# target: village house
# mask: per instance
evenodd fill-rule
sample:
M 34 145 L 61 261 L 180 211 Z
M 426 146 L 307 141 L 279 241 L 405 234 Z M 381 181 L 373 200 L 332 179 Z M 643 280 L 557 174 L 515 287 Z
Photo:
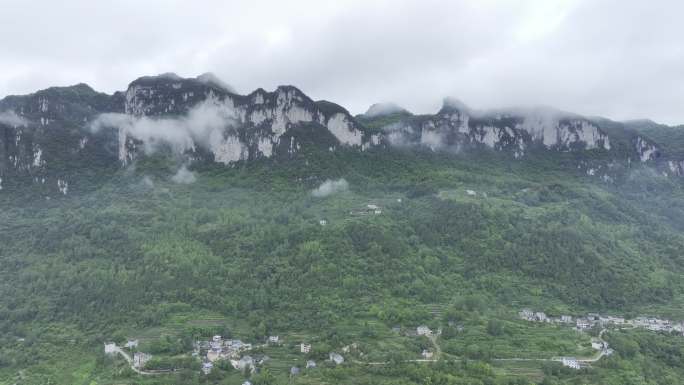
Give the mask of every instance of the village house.
M 306 369 L 309 369 L 316 368 L 316 362 L 313 360 L 308 360 L 306 363 Z
M 298 367 L 294 366 L 290 368 L 290 374 L 291 376 L 295 376 L 300 374 L 300 369 Z
M 139 342 L 136 338 L 136 340 L 128 340 L 126 344 L 125 343 L 125 347 L 130 349 L 137 348 L 139 344 Z
M 239 350 L 244 348 L 244 344 L 241 340 L 237 339 L 235 340 L 233 340 L 229 341 L 228 345 L 231 349 L 235 350 Z
M 202 367 L 202 372 L 206 375 L 210 374 L 213 368 L 213 363 L 211 362 L 203 362 Z
M 424 359 L 431 359 L 433 357 L 433 353 L 426 349 L 424 349 L 421 354 Z
M 344 357 L 339 354 L 334 352 L 330 352 L 332 353 L 329 353 L 329 360 L 333 362 L 337 365 L 339 365 L 343 363 L 344 361 Z
M 349 353 L 353 348 L 354 350 L 358 349 L 358 344 L 356 343 L 352 343 L 351 345 L 347 345 L 342 348 L 343 353 Z
M 576 358 L 572 357 L 564 357 L 560 359 L 563 366 L 578 370 L 581 368 L 579 363 Z
M 223 344 L 222 338 L 220 335 L 217 335 L 213 336 L 212 341 L 210 341 L 210 345 L 212 349 L 221 349 Z
M 468 189 L 467 188 L 466 193 L 469 196 L 475 196 L 477 195 L 476 191 Z
M 368 204 L 367 206 L 368 212 L 370 212 L 376 214 L 381 214 L 382 212 L 382 211 L 379 206 L 378 206 L 374 204 Z
M 520 318 L 524 319 L 525 320 L 532 321 L 534 318 L 534 313 L 531 309 L 525 308 L 526 309 L 522 309 L 519 313 Z
M 611 324 L 616 325 L 621 325 L 625 323 L 625 319 L 621 317 L 607 316 L 605 317 L 601 316 L 600 321 L 603 325 L 607 325 Z
M 279 336 L 275 335 L 277 336 L 269 336 L 268 340 L 270 342 L 268 343 L 277 344 L 279 341 Z
M 586 319 L 582 318 L 578 318 L 576 321 L 576 326 L 578 330 L 580 330 L 587 329 L 591 327 L 591 323 Z
M 311 344 L 303 343 L 301 343 L 300 346 L 300 352 L 303 353 L 309 353 L 311 350 Z
M 572 323 L 572 316 L 568 315 L 561 315 L 560 318 L 560 322 L 565 323 Z
M 133 360 L 133 366 L 136 368 L 144 368 L 145 364 L 153 357 L 149 354 L 140 352 L 136 352 L 134 355 Z
M 105 354 L 113 354 L 117 353 L 118 350 L 116 344 L 114 343 L 105 343 L 104 346 Z
M 319 223 L 322 227 L 323 226 L 327 225 L 327 220 L 323 219 L 319 221 Z
M 417 334 L 423 336 L 428 336 L 432 334 L 432 331 L 425 325 L 420 325 L 422 326 L 418 326 L 416 330 Z
M 601 317 L 599 313 L 588 313 L 587 315 L 587 319 L 592 320 L 590 321 L 595 321 L 600 320 Z
M 542 322 L 548 322 L 548 318 L 546 314 L 543 312 L 535 312 L 534 317 L 537 321 Z
M 231 361 L 231 365 L 237 370 L 241 370 L 241 371 L 249 369 L 253 372 L 255 370 L 253 358 L 251 356 L 247 355 L 248 356 L 243 356 L 240 360 L 236 361 Z
M 242 385 L 252 385 L 252 383 L 248 380 L 247 380 L 243 382 Z

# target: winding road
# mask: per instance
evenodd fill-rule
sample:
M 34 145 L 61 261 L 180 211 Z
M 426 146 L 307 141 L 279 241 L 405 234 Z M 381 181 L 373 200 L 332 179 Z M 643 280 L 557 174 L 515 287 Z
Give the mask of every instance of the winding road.
M 132 370 L 137 373 L 143 375 L 154 375 L 163 374 L 171 372 L 170 370 L 153 371 L 149 371 L 141 370 L 137 368 L 133 365 L 133 360 L 130 355 L 119 347 L 115 345 L 114 349 L 115 353 L 120 354 L 127 362 Z

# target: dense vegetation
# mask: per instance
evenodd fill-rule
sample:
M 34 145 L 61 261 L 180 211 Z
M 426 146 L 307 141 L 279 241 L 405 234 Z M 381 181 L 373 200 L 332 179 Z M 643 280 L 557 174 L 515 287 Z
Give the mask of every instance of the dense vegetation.
M 169 179 L 179 166 L 174 159 L 157 154 L 99 180 L 83 178 L 83 193 L 47 198 L 30 190 L 0 194 L 0 383 L 166 383 L 240 383 L 243 376 L 229 368 L 220 368 L 208 377 L 200 377 L 196 362 L 184 356 L 194 339 L 217 332 L 259 342 L 272 333 L 284 336 L 286 345 L 267 354 L 290 358 L 300 340 L 315 341 L 317 359 L 349 343 L 360 342 L 366 361 L 391 361 L 391 365 L 325 367 L 297 378 L 296 383 L 418 384 L 503 383 L 669 383 L 684 376 L 681 357 L 684 338 L 633 332 L 611 332 L 609 336 L 618 353 L 590 369 L 575 373 L 547 363 L 517 368 L 494 359 L 524 356 L 534 358 L 583 353 L 589 339 L 555 327 L 539 327 L 515 320 L 517 310 L 528 305 L 554 315 L 592 310 L 620 314 L 654 313 L 683 319 L 680 303 L 683 294 L 684 202 L 681 182 L 640 169 L 627 170 L 614 184 L 576 172 L 574 154 L 532 154 L 524 161 L 512 161 L 507 155 L 494 153 L 440 154 L 410 151 L 334 152 L 305 148 L 296 159 L 250 162 L 230 167 L 200 163 L 191 166 L 198 178 L 193 184 L 175 184 Z M 103 358 L 102 342 L 141 335 L 157 358 L 151 366 L 182 369 L 165 378 L 134 376 L 121 361 Z M 446 360 L 437 364 L 404 363 L 404 357 L 416 357 L 431 342 L 392 334 L 391 327 L 413 328 L 422 323 L 445 329 L 439 341 Z M 315 198 L 310 192 L 327 179 L 345 178 L 350 189 Z M 286 383 L 286 368 L 275 366 L 254 376 L 253 383 Z M 381 206 L 382 214 L 366 213 L 368 203 Z

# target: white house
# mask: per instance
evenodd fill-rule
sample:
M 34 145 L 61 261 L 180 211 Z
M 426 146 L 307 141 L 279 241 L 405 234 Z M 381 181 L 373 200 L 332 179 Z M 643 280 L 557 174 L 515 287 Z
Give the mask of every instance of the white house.
M 466 193 L 469 196 L 475 196 L 477 195 L 476 191 L 468 189 L 467 188 Z
M 580 318 L 576 320 L 576 325 L 577 329 L 587 329 L 591 327 L 591 323 L 587 320 L 582 318 Z
M 300 374 L 300 369 L 298 367 L 294 366 L 290 368 L 290 374 L 291 376 L 295 376 Z
M 303 343 L 300 344 L 300 349 L 301 353 L 309 353 L 311 350 L 311 344 Z
M 269 336 L 269 343 L 272 343 L 277 344 L 279 341 L 279 336 L 275 335 L 277 336 Z
M 380 207 L 374 204 L 368 204 L 367 206 L 368 210 L 375 211 L 373 210 L 378 210 L 379 208 Z
M 426 349 L 424 349 L 421 354 L 424 359 L 431 359 L 433 357 L 433 353 Z
M 598 350 L 602 350 L 603 348 L 603 344 L 601 342 L 595 342 L 597 341 L 591 342 L 592 349 Z
M 419 325 L 416 330 L 418 335 L 423 335 L 428 336 L 432 334 L 432 331 L 425 325 Z
M 532 320 L 534 316 L 534 312 L 530 309 L 526 308 L 523 308 L 519 313 L 520 318 L 527 320 Z
M 572 357 L 564 357 L 560 359 L 563 366 L 578 370 L 579 368 L 580 370 L 580 365 L 576 358 Z
M 149 354 L 138 352 L 137 351 L 134 355 L 133 360 L 133 366 L 136 368 L 143 368 L 148 361 L 153 357 Z
M 548 319 L 547 315 L 543 312 L 536 312 L 534 315 L 534 317 L 537 321 L 542 322 L 547 322 L 548 320 Z
M 125 343 L 125 347 L 130 349 L 135 348 L 137 348 L 139 344 L 139 342 L 136 338 L 136 340 L 128 340 L 126 344 Z
M 344 358 L 339 354 L 334 352 L 330 352 L 332 353 L 329 353 L 329 357 L 330 361 L 331 361 L 338 365 L 343 363 L 344 362 Z
M 207 375 L 212 372 L 213 367 L 213 363 L 209 362 L 204 362 L 202 365 L 202 372 L 206 375 Z
M 323 226 L 327 225 L 327 220 L 323 219 L 321 219 L 320 221 L 319 219 L 319 223 L 322 227 Z
M 117 353 L 118 350 L 116 344 L 114 343 L 106 343 L 104 344 L 105 354 L 113 354 Z
M 312 368 L 316 368 L 316 362 L 313 360 L 308 360 L 306 363 L 306 368 L 308 369 Z
M 564 323 L 572 323 L 572 316 L 568 315 L 561 315 L 560 317 L 560 321 Z
M 210 347 L 215 350 L 219 350 L 221 349 L 223 344 L 222 337 L 219 335 L 215 335 L 210 342 Z

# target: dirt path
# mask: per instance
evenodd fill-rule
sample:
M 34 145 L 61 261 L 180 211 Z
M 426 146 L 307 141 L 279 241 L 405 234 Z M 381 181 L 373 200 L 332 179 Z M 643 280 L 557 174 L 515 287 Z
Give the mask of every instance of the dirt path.
M 135 372 L 142 375 L 155 375 L 168 373 L 171 371 L 147 371 L 141 370 L 137 368 L 133 365 L 133 360 L 130 355 L 119 347 L 115 345 L 115 352 L 121 355 L 127 362 L 130 366 L 131 369 Z
M 440 345 L 438 344 L 437 337 L 435 334 L 429 334 L 428 338 L 434 347 L 435 349 L 434 355 L 434 361 L 437 361 L 440 357 L 442 352 L 441 349 Z M 429 360 L 429 361 L 433 361 L 433 360 Z
M 607 350 L 607 349 L 602 348 L 596 357 L 583 359 L 578 359 L 578 362 L 591 363 L 596 362 L 602 358 L 602 357 L 607 355 L 609 354 Z M 603 339 L 603 334 L 608 330 L 606 329 L 602 329 L 599 334 L 597 339 L 601 342 L 602 346 L 608 346 L 607 342 Z

